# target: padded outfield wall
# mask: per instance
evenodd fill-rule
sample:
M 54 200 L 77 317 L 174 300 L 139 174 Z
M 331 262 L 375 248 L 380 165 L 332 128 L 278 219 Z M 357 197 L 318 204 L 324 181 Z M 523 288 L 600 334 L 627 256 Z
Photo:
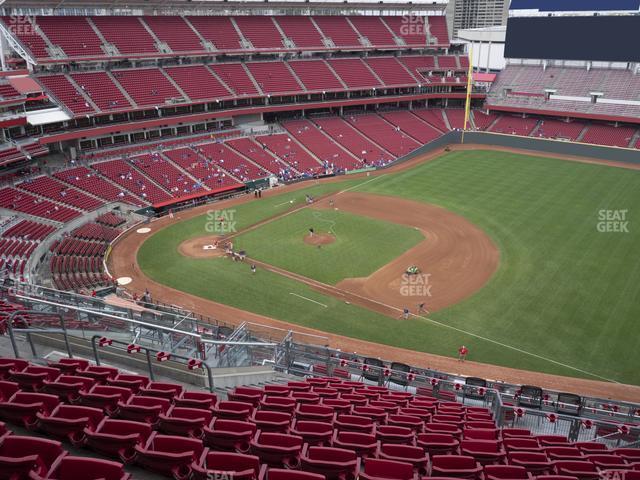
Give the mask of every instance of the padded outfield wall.
M 640 150 L 601 146 L 564 141 L 526 137 L 484 132 L 466 132 L 464 138 L 465 144 L 473 144 L 509 148 L 560 155 L 566 155 L 589 158 L 600 160 L 620 162 L 640 165 Z M 462 135 L 458 130 L 447 134 L 414 151 L 397 161 L 400 162 L 444 148 L 449 145 L 460 144 Z

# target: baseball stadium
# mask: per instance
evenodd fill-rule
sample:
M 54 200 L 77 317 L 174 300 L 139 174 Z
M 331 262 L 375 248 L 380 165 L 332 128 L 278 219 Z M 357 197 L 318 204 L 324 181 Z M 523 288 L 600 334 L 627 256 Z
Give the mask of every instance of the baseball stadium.
M 109 0 L 0 0 L 0 480 L 453 480 L 640 480 L 640 0 Z

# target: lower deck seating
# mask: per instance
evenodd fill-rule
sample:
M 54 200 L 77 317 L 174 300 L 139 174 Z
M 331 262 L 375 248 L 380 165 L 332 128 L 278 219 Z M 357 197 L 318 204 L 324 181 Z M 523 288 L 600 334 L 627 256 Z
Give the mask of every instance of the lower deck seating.
M 636 128 L 622 126 L 618 127 L 607 125 L 594 125 L 589 126 L 582 140 L 587 143 L 592 143 L 601 145 L 623 147 L 629 147 L 632 139 L 636 132 Z
M 417 141 L 422 144 L 428 143 L 441 136 L 441 133 L 424 121 L 409 111 L 397 111 L 393 112 L 380 113 L 381 117 L 397 127 Z
M 538 122 L 538 118 L 523 118 L 518 116 L 506 115 L 499 118 L 491 127 L 491 131 L 498 133 L 526 136 L 530 135 Z
M 373 141 L 383 147 L 395 157 L 400 157 L 418 148 L 420 144 L 404 133 L 399 127 L 395 127 L 376 114 L 369 114 L 367 115 L 350 116 L 346 119 L 352 126 L 367 136 Z
M 254 139 L 272 152 L 285 162 L 302 174 L 314 174 L 319 173 L 322 169 L 321 164 L 309 154 L 306 150 L 301 147 L 289 136 L 285 134 L 278 134 L 274 135 L 267 135 L 259 136 Z

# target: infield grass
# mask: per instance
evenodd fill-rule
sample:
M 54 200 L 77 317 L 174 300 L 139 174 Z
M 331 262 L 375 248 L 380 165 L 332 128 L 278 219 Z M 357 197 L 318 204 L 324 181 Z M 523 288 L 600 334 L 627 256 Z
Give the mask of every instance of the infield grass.
M 354 189 L 359 191 L 398 196 L 439 205 L 466 217 L 486 231 L 501 250 L 501 266 L 485 287 L 468 299 L 431 316 L 437 324 L 422 318 L 402 323 L 321 294 L 293 280 L 263 270 L 252 276 L 247 266 L 220 259 L 207 260 L 185 259 L 175 249 L 182 240 L 202 234 L 203 218 L 177 224 L 150 237 L 140 249 L 138 260 L 144 272 L 161 283 L 199 296 L 308 327 L 394 346 L 451 356 L 462 343 L 469 347 L 471 360 L 551 373 L 640 384 L 640 301 L 640 172 L 609 167 L 490 151 L 456 152 L 401 173 L 384 175 Z M 357 185 L 362 179 L 350 179 L 342 183 L 310 185 L 308 190 L 238 206 L 237 215 L 240 229 L 291 207 L 273 207 L 292 197 L 298 206 L 308 191 L 315 195 Z M 614 211 L 627 210 L 628 233 L 602 233 L 597 230 L 600 210 Z M 257 236 L 272 225 L 268 224 L 250 233 Z M 326 307 L 303 300 L 292 293 L 312 299 Z M 373 254 L 367 268 L 375 268 Z M 343 268 L 335 262 L 334 270 Z

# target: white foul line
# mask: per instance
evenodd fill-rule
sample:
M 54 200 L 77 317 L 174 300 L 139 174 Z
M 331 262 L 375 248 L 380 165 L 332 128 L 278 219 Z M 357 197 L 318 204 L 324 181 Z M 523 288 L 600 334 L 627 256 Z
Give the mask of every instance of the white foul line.
M 293 295 L 300 298 L 317 304 L 325 308 L 327 308 L 327 305 L 321 303 L 311 299 L 295 293 L 291 292 L 290 291 L 290 295 Z

